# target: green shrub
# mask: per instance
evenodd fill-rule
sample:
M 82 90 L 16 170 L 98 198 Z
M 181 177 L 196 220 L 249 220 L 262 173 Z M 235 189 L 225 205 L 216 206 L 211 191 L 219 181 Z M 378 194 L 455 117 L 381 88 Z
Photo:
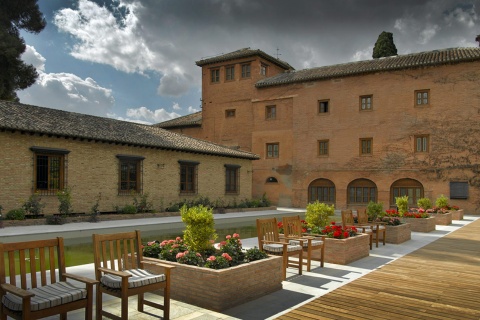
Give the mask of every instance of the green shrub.
M 74 211 L 72 210 L 71 197 L 71 188 L 65 188 L 64 190 L 57 192 L 57 197 L 60 203 L 58 209 L 58 210 L 61 215 L 65 215 L 65 216 L 70 214 Z
M 426 210 L 432 208 L 431 200 L 428 198 L 420 198 L 419 200 L 418 198 L 417 205 L 418 207 Z
M 247 249 L 245 253 L 245 261 L 250 262 L 263 259 L 268 258 L 268 254 L 266 252 L 262 251 L 257 247 L 256 246 L 253 248 Z
M 26 214 L 37 215 L 41 214 L 43 209 L 46 205 L 41 203 L 41 199 L 38 193 L 34 193 L 36 194 L 31 195 L 27 201 L 21 207 L 25 210 Z
M 398 207 L 398 212 L 402 215 L 407 212 L 408 212 L 408 196 L 406 195 L 404 196 L 395 198 L 397 209 Z
M 137 207 L 134 205 L 125 205 L 124 207 L 120 209 L 121 213 L 124 214 L 136 214 L 137 212 Z
M 153 241 L 149 243 L 147 244 L 149 245 L 144 246 L 143 251 L 143 256 L 147 257 L 158 258 L 161 251 L 160 243 L 157 241 Z
M 381 217 L 383 212 L 383 203 L 381 202 L 376 202 L 370 201 L 367 206 L 366 210 L 370 221 L 373 221 L 377 219 L 377 217 Z
M 441 208 L 449 207 L 448 206 L 448 198 L 442 194 L 436 199 L 435 203 L 436 207 Z
M 211 249 L 212 245 L 211 241 L 215 241 L 217 234 L 215 233 L 213 212 L 212 208 L 208 208 L 201 205 L 189 208 L 185 205 L 180 209 L 181 215 L 181 220 L 185 223 L 186 227 L 184 231 L 184 240 L 186 245 L 192 250 L 196 252 L 202 252 L 206 250 Z
M 66 223 L 66 220 L 63 216 L 59 215 L 49 215 L 51 216 L 47 216 L 46 220 L 46 224 L 49 225 L 62 225 Z
M 305 220 L 310 227 L 323 227 L 327 225 L 329 221 L 329 216 L 333 216 L 335 211 L 334 205 L 328 205 L 324 203 L 320 203 L 317 199 L 316 201 L 307 205 L 306 210 Z
M 140 199 L 138 200 L 136 196 L 133 199 L 133 204 L 136 208 L 136 212 L 142 213 L 150 211 L 153 205 L 148 200 L 149 193 L 145 193 L 140 195 Z
M 18 208 L 20 209 L 13 209 L 7 212 L 6 217 L 7 220 L 24 220 L 25 218 L 25 210 L 22 208 Z

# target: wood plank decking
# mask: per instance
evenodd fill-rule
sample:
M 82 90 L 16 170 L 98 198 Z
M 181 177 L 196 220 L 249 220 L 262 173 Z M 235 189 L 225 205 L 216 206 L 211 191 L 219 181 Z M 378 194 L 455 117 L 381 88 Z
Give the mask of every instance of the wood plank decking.
M 479 219 L 399 259 L 277 318 L 281 320 L 304 319 L 475 319 L 480 319 L 480 219 Z

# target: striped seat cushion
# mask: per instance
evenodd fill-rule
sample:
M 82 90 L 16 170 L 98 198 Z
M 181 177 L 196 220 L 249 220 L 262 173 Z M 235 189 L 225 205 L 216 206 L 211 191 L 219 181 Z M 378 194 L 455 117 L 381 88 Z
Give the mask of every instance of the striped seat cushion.
M 311 242 L 311 246 L 319 246 L 323 245 L 323 241 L 319 240 L 312 240 Z M 290 240 L 290 245 L 300 245 L 300 241 L 296 240 Z M 304 240 L 306 241 L 303 241 L 303 247 L 308 247 L 308 240 Z
M 267 244 L 264 244 L 263 247 L 264 251 L 276 253 L 282 253 L 283 251 L 283 245 L 279 244 L 276 244 L 271 243 Z M 299 245 L 287 245 L 287 252 L 297 251 L 302 250 L 302 247 Z
M 131 288 L 139 287 L 151 284 L 165 281 L 166 279 L 165 275 L 163 274 L 158 275 L 142 269 L 133 269 L 129 270 L 124 271 L 133 275 L 128 278 L 128 287 Z M 122 277 L 110 274 L 106 274 L 99 280 L 103 285 L 115 289 L 121 289 L 121 283 Z
M 366 234 L 372 233 L 372 229 L 368 227 L 364 228 L 365 227 L 356 227 L 357 231 L 361 233 L 368 233 Z
M 383 225 L 379 225 L 379 230 L 384 230 L 385 228 L 385 226 Z M 373 225 L 373 230 L 375 230 L 376 232 L 377 226 L 378 225 Z
M 86 289 L 79 288 L 68 282 L 59 282 L 52 284 L 26 290 L 36 295 L 31 298 L 31 311 L 36 311 L 45 309 L 68 303 L 82 299 L 85 299 L 87 295 Z M 22 299 L 19 297 L 9 293 L 3 296 L 2 302 L 4 306 L 13 311 L 22 311 Z

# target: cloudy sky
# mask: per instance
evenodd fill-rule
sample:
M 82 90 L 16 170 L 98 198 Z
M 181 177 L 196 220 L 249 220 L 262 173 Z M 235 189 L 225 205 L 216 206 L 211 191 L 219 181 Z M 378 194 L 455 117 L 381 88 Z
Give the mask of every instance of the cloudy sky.
M 156 123 L 200 110 L 201 84 L 201 69 L 194 64 L 197 60 L 247 47 L 262 50 L 287 62 L 297 70 L 314 67 L 370 59 L 375 42 L 382 31 L 392 32 L 399 54 L 404 54 L 446 48 L 479 46 L 474 37 L 480 33 L 480 0 L 394 0 L 145 0 L 38 0 L 39 6 L 47 21 L 47 26 L 39 35 L 22 33 L 27 45 L 23 60 L 36 66 L 40 75 L 36 84 L 26 90 L 18 92 L 21 102 L 36 105 L 138 122 Z

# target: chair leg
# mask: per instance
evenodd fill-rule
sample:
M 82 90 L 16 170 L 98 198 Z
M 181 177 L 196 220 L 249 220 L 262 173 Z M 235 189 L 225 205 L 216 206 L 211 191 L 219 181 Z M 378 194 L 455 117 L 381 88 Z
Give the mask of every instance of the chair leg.
M 373 248 L 373 230 L 371 234 L 370 232 L 370 250 L 374 249 Z
M 302 275 L 303 269 L 303 249 L 299 251 L 299 275 Z
M 383 245 L 387 244 L 386 243 L 386 230 L 383 230 Z
M 311 261 L 312 249 L 310 245 L 307 250 L 307 271 L 310 272 L 311 268 Z M 303 260 L 302 263 L 303 265 Z
M 165 320 L 169 320 L 170 314 L 170 287 L 169 280 L 170 282 L 169 278 L 167 281 L 168 281 L 165 289 L 164 290 L 164 295 L 163 293 L 164 300 L 163 305 L 164 307 L 163 312 L 164 310 L 164 315 L 163 319 Z
M 102 319 L 102 313 L 101 315 L 102 307 L 102 293 L 99 288 L 100 284 L 97 284 L 96 297 L 96 319 Z
M 138 295 L 137 302 L 137 310 L 140 312 L 144 312 L 144 295 L 143 293 L 139 293 Z
M 62 313 L 61 315 L 60 313 L 60 319 L 62 320 L 66 320 L 67 318 L 67 314 L 66 313 Z
M 126 290 L 122 290 L 121 299 L 121 319 L 124 320 L 128 320 L 128 299 L 127 290 L 125 289 Z
M 283 280 L 286 280 L 286 270 L 288 266 L 288 256 L 286 252 L 284 252 L 283 255 Z

